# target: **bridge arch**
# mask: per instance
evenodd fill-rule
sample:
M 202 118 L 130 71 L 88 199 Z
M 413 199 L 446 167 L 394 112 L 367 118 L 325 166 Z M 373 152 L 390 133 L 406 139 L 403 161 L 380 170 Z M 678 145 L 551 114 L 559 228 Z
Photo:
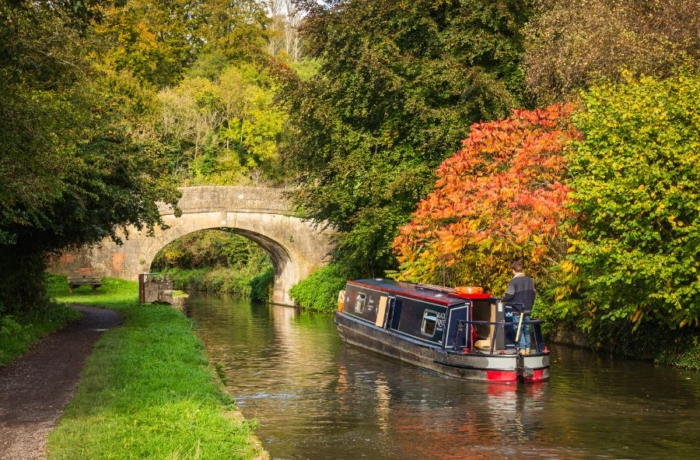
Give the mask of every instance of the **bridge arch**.
M 291 208 L 280 189 L 252 187 L 224 187 L 204 186 L 182 188 L 182 197 L 178 204 L 182 211 L 181 217 L 175 217 L 173 210 L 165 206 L 161 207 L 161 215 L 168 228 L 156 230 L 154 236 L 132 229 L 121 247 L 107 239 L 97 246 L 65 254 L 49 268 L 54 273 L 73 274 L 81 270 L 97 275 L 136 280 L 139 273 L 148 273 L 152 262 L 159 251 L 169 243 L 187 234 L 204 230 L 228 230 L 250 239 L 263 247 L 271 256 L 275 273 L 273 302 L 288 305 L 294 304 L 288 293 L 292 286 L 310 274 L 313 269 L 326 264 L 332 247 L 329 231 L 293 215 Z

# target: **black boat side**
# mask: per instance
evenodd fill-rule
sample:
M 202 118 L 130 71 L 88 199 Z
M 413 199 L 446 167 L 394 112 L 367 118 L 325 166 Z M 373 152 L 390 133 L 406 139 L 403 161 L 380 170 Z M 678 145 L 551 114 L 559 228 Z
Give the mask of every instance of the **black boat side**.
M 538 320 L 531 320 L 535 349 L 524 355 L 517 353 L 512 336 L 514 324 L 508 321 L 508 308 L 488 294 L 477 292 L 457 293 L 454 289 L 437 286 L 429 286 L 381 279 L 347 281 L 345 290 L 340 293 L 335 321 L 342 339 L 347 343 L 383 354 L 451 377 L 499 382 L 534 382 L 549 379 L 549 353 L 542 340 Z

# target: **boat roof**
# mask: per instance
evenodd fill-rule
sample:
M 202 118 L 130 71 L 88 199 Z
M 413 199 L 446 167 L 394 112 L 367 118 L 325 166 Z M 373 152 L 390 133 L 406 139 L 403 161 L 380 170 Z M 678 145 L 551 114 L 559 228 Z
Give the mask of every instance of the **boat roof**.
M 412 298 L 436 304 L 444 305 L 449 307 L 463 304 L 467 300 L 489 299 L 493 297 L 489 293 L 469 294 L 456 294 L 453 288 L 431 285 L 400 282 L 390 279 L 377 278 L 373 279 L 350 280 L 347 283 L 354 286 L 363 287 L 386 292 L 390 294 Z

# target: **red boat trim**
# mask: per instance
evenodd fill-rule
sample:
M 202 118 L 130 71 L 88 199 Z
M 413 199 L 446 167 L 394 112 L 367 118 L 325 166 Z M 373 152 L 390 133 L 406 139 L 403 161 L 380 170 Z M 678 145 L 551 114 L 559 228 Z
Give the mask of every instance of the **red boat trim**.
M 473 294 L 454 294 L 455 296 L 466 299 L 477 300 L 489 299 L 493 297 L 488 293 L 481 293 L 475 294 L 477 293 Z
M 503 383 L 510 382 L 517 382 L 517 375 L 515 371 L 486 370 L 487 381 L 492 382 L 499 382 Z
M 544 381 L 543 375 L 545 370 L 541 369 L 534 369 L 533 372 L 533 376 L 529 377 L 524 378 L 525 382 L 539 382 Z

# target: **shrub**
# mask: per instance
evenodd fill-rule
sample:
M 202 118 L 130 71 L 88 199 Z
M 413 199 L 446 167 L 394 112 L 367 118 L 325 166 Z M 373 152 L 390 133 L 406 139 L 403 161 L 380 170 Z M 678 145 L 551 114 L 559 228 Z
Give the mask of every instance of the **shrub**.
M 569 189 L 564 183 L 566 172 L 566 159 L 563 154 L 563 145 L 579 134 L 570 124 L 571 105 L 556 106 L 534 111 L 517 110 L 508 119 L 473 125 L 461 149 L 439 167 L 434 191 L 419 203 L 410 223 L 400 229 L 400 235 L 394 242 L 394 248 L 399 255 L 401 278 L 405 280 L 450 285 L 473 284 L 501 289 L 510 277 L 509 262 L 516 258 L 529 261 L 528 272 L 539 277 L 544 276 L 551 265 L 565 255 L 566 247 L 560 228 L 567 215 L 566 205 Z
M 256 276 L 249 282 L 250 288 L 250 298 L 255 301 L 268 303 L 272 300 L 272 292 L 274 284 L 274 271 L 273 267 L 268 267 L 266 270 Z
M 591 330 L 597 322 L 631 321 L 637 328 L 644 320 L 672 329 L 689 325 L 698 326 L 700 313 L 700 257 L 697 249 L 700 242 L 700 139 L 700 77 L 679 77 L 661 81 L 653 78 L 629 79 L 627 84 L 598 86 L 583 96 L 583 111 L 574 117 L 574 123 L 585 135 L 585 139 L 574 142 L 569 155 L 570 186 L 574 191 L 572 209 L 579 217 L 576 223 L 578 231 L 571 240 L 570 254 L 559 265 L 561 284 L 558 289 L 557 307 L 562 315 L 581 316 L 583 330 Z
M 290 294 L 296 303 L 303 308 L 324 312 L 332 312 L 336 310 L 338 292 L 343 289 L 347 280 L 346 275 L 339 265 L 330 264 L 317 270 L 307 278 L 291 288 Z

